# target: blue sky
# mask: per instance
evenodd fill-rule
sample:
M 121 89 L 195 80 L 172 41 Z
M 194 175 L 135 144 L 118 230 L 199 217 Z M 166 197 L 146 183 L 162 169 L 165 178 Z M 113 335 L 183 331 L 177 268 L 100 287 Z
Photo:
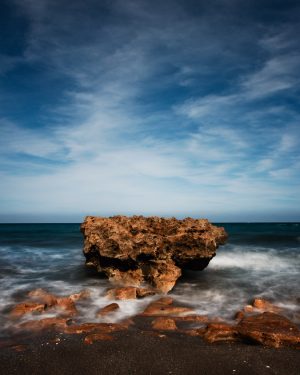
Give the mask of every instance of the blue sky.
M 207 217 L 213 221 L 300 221 L 300 115 L 299 111 L 300 75 L 300 6 L 298 1 L 254 0 L 173 1 L 118 0 L 112 1 L 80 0 L 9 0 L 1 3 L 0 28 L 0 222 L 64 221 L 79 222 L 87 214 L 103 215 L 130 214 Z

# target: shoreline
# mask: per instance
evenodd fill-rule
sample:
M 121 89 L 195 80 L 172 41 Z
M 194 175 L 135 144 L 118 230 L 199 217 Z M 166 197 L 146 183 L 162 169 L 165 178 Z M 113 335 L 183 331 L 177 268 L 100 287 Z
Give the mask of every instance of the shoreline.
M 1 348 L 0 353 L 0 373 L 9 375 L 16 373 L 40 375 L 51 374 L 72 374 L 76 375 L 87 374 L 121 374 L 212 374 L 216 375 L 233 374 L 251 375 L 256 374 L 298 375 L 300 366 L 300 354 L 298 349 L 284 348 L 274 349 L 261 346 L 238 343 L 228 343 L 208 344 L 198 337 L 191 337 L 173 332 L 165 333 L 161 336 L 131 329 L 127 331 L 114 333 L 112 341 L 98 341 L 88 345 L 83 342 L 84 335 L 78 335 L 68 336 L 51 333 L 47 335 L 35 336 L 27 346 L 16 348 Z M 59 335 L 60 341 L 56 340 Z

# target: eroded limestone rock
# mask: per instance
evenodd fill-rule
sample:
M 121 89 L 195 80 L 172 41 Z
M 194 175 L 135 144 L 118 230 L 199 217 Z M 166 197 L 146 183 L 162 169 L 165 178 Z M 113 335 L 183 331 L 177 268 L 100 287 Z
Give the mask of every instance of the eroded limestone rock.
M 108 218 L 87 216 L 80 228 L 84 236 L 84 254 L 86 258 L 86 265 L 94 268 L 107 275 L 110 281 L 123 285 L 138 286 L 145 281 L 149 283 L 160 292 L 166 293 L 173 288 L 183 269 L 201 270 L 205 268 L 216 253 L 218 246 L 224 244 L 227 238 L 224 228 L 214 226 L 205 219 L 195 219 L 189 218 L 183 219 L 135 216 L 131 217 L 117 216 Z
M 242 337 L 260 344 L 277 348 L 283 346 L 300 346 L 300 332 L 297 326 L 284 316 L 269 312 L 263 312 L 265 313 L 247 317 L 241 320 L 237 326 L 237 330 Z

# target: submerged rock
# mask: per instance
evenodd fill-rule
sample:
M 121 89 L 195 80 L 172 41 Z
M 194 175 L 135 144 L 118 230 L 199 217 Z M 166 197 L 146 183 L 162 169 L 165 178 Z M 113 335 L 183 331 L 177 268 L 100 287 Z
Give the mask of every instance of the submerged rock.
M 227 238 L 224 228 L 214 226 L 205 219 L 195 219 L 189 218 L 183 219 L 135 216 L 131 217 L 121 216 L 116 216 L 108 218 L 87 216 L 80 228 L 84 236 L 84 254 L 86 258 L 86 265 L 94 268 L 107 275 L 110 281 L 123 285 L 138 286 L 145 281 L 149 283 L 160 292 L 166 293 L 173 288 L 183 269 L 201 270 L 205 268 L 216 253 L 218 246 L 224 244 Z

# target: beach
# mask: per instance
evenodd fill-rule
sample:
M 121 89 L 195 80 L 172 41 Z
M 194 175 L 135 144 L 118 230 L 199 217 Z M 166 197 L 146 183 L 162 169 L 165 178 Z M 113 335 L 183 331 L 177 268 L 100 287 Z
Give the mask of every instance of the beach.
M 207 344 L 197 337 L 191 337 L 173 333 L 161 338 L 140 332 L 129 332 L 115 334 L 113 341 L 98 341 L 91 345 L 84 344 L 82 338 L 77 336 L 65 340 L 62 338 L 58 344 L 53 341 L 53 337 L 35 338 L 25 350 L 19 352 L 12 348 L 0 349 L 0 374 L 13 374 L 17 373 L 38 375 L 69 374 L 79 375 L 88 374 L 118 374 L 122 375 L 133 374 L 205 374 L 212 374 L 216 375 L 235 374 L 248 375 L 252 374 L 263 375 L 275 374 L 280 375 L 298 375 L 300 366 L 300 350 L 286 348 L 276 349 L 254 345 L 238 344 Z
M 229 236 L 228 243 L 218 250 L 215 257 L 204 271 L 191 271 L 184 274 L 165 300 L 171 316 L 165 315 L 172 327 L 155 326 L 155 320 L 161 313 L 151 316 L 143 313 L 148 306 L 158 301 L 163 295 L 151 295 L 141 299 L 115 300 L 107 297 L 107 292 L 112 286 L 107 279 L 85 267 L 82 252 L 82 238 L 77 224 L 58 224 L 0 225 L 1 289 L 0 373 L 7 374 L 186 374 L 298 374 L 300 366 L 299 346 L 274 348 L 260 345 L 254 340 L 243 340 L 233 332 L 226 333 L 227 327 L 238 327 L 236 312 L 263 312 L 257 304 L 267 299 L 271 305 L 266 309 L 278 311 L 291 321 L 294 327 L 299 326 L 299 294 L 298 290 L 299 270 L 300 228 L 298 223 L 278 224 L 224 224 Z M 42 293 L 43 298 L 55 300 L 56 307 L 65 304 L 73 309 L 70 315 L 56 321 L 57 310 L 48 308 L 41 314 L 34 312 L 12 318 L 12 311 L 31 296 Z M 97 311 L 117 302 L 119 308 L 104 316 L 97 315 Z M 214 335 L 203 335 L 204 326 L 211 324 L 221 331 Z M 36 329 L 36 324 L 45 320 L 52 323 L 42 329 Z M 100 339 L 91 340 L 95 332 L 100 332 Z M 178 311 L 184 311 L 184 316 L 176 315 Z M 224 327 L 226 340 L 222 340 Z M 193 315 L 186 319 L 185 314 Z

